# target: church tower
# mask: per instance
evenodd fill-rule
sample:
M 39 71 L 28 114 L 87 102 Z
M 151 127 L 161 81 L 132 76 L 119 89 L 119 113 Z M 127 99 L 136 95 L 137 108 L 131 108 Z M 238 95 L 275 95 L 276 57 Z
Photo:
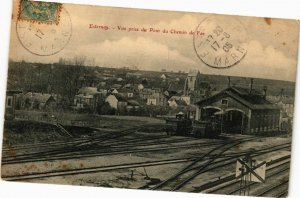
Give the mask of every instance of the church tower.
M 197 90 L 198 87 L 197 87 L 199 83 L 198 83 L 200 79 L 200 72 L 197 70 L 191 70 L 188 74 L 188 75 L 185 82 L 184 93 L 185 95 L 189 95 L 190 91 L 194 91 Z

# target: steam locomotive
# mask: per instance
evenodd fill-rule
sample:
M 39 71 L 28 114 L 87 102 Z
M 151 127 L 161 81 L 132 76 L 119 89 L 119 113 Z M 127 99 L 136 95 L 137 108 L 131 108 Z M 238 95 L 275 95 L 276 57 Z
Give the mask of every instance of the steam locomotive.
M 212 120 L 208 121 L 192 121 L 189 117 L 188 115 L 184 115 L 183 113 L 178 113 L 175 118 L 170 118 L 166 119 L 166 127 L 165 129 L 167 133 L 167 135 L 190 136 L 196 137 L 199 138 L 213 138 L 218 137 L 221 131 L 219 127 L 217 126 L 220 126 L 217 122 Z

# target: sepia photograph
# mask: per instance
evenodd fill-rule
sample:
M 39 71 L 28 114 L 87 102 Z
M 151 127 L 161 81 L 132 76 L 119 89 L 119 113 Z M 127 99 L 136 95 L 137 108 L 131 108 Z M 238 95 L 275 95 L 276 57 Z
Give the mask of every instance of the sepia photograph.
M 294 118 L 294 109 L 299 38 L 299 20 L 259 17 L 114 7 L 22 0 L 13 0 L 8 67 L 6 88 L 1 167 L 1 178 L 5 181 L 144 190 L 266 197 L 287 197 L 289 193 L 290 168 Z

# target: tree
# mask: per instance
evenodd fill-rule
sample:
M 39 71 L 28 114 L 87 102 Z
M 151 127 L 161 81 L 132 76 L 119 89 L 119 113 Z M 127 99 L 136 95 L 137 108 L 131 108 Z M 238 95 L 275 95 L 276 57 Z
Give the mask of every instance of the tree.
M 86 64 L 87 58 L 86 56 L 82 55 L 78 56 L 75 56 L 73 59 L 73 64 L 77 66 L 84 66 Z
M 104 102 L 106 103 L 101 107 L 101 114 L 104 115 L 114 115 L 116 112 L 116 110 L 110 106 L 108 102 Z
M 148 84 L 148 83 L 147 79 L 143 79 L 141 83 L 142 83 L 143 86 L 147 86 Z

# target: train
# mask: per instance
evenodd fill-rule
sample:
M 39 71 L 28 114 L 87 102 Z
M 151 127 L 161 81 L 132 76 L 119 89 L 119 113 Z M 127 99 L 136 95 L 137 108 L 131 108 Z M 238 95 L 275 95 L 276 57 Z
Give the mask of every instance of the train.
M 190 119 L 188 115 L 184 115 L 183 113 L 178 113 L 175 118 L 167 118 L 166 121 L 165 130 L 167 134 L 168 135 L 173 136 L 171 135 L 186 136 L 192 136 L 198 138 L 215 138 L 219 136 L 221 132 L 220 126 L 217 122 L 213 120 L 201 121 L 194 121 Z

